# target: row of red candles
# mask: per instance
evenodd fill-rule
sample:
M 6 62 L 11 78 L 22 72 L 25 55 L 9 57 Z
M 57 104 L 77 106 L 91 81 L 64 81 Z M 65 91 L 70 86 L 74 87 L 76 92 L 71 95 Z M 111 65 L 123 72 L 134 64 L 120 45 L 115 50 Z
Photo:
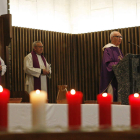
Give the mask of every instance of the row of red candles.
M 69 127 L 72 128 L 80 127 L 81 125 L 81 106 L 83 94 L 79 91 L 77 91 L 75 95 L 71 95 L 71 92 L 68 92 L 67 95 L 68 107 Z M 97 94 L 97 99 L 99 106 L 99 126 L 101 129 L 110 128 L 111 128 L 112 124 L 111 113 L 112 95 L 107 93 Z M 129 100 L 131 116 L 131 127 L 134 128 L 139 128 L 140 126 L 140 95 L 137 93 L 129 95 Z
M 67 92 L 66 96 L 68 104 L 68 118 L 69 128 L 72 129 L 79 129 L 81 125 L 81 107 L 83 95 L 82 92 L 73 90 Z M 110 128 L 112 124 L 111 119 L 111 111 L 112 95 L 111 95 L 107 93 L 105 93 L 97 95 L 97 99 L 99 106 L 99 124 L 100 128 Z M 7 128 L 8 114 L 8 104 L 10 96 L 10 91 L 7 89 L 3 89 L 1 85 L 0 88 L 0 130 L 6 130 Z M 134 127 L 140 127 L 140 95 L 137 93 L 129 95 L 129 100 L 131 116 L 131 126 Z

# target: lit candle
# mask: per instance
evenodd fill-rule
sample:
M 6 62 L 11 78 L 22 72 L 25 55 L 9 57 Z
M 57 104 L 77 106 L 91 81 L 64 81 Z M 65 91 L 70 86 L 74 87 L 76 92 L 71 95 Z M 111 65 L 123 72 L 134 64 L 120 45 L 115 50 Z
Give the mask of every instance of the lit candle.
M 32 105 L 32 124 L 34 129 L 43 129 L 45 126 L 45 122 L 46 118 L 45 115 L 46 113 L 45 106 L 47 98 L 47 93 L 44 91 L 37 90 L 35 91 L 30 92 L 30 101 Z
M 134 128 L 140 127 L 140 97 L 138 93 L 133 94 L 129 95 L 129 99 L 130 109 L 131 115 L 130 113 L 131 119 L 131 126 Z
M 0 130 L 6 130 L 7 128 L 8 122 L 7 124 L 8 120 L 8 104 L 10 96 L 10 91 L 8 89 L 2 88 L 1 84 L 0 87 Z
M 97 99 L 99 106 L 99 125 L 101 129 L 104 128 L 102 129 L 106 128 L 110 128 L 112 124 L 111 117 L 111 107 L 112 95 L 111 95 L 107 93 L 102 93 L 104 94 L 99 94 L 97 95 Z
M 69 129 L 79 129 L 81 125 L 81 109 L 82 99 L 83 95 L 82 92 L 78 91 L 75 91 L 73 88 L 72 90 L 67 92 L 66 96 L 68 105 L 68 119 Z

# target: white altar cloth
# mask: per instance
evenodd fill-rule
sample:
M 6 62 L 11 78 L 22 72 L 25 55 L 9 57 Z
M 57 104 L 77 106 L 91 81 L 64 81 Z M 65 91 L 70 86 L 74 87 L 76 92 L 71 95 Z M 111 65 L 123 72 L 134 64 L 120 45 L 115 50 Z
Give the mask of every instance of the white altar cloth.
M 31 105 L 29 102 L 28 104 L 22 103 L 19 104 L 9 103 L 8 106 L 8 129 L 12 129 L 17 127 L 26 128 L 31 128 L 32 124 L 32 120 Z M 68 125 L 67 105 L 68 104 L 46 104 L 46 123 L 45 121 L 47 127 L 52 127 L 56 126 L 67 127 Z M 130 106 L 128 105 L 112 105 L 112 126 L 130 126 Z M 98 112 L 98 104 L 82 104 L 81 108 L 82 110 L 81 116 L 82 118 L 82 127 L 89 126 L 98 126 L 99 121 Z

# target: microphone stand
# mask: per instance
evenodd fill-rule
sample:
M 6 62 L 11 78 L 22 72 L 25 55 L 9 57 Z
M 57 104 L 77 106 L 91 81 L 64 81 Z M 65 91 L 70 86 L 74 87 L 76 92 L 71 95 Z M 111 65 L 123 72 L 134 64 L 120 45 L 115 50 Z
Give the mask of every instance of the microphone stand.
M 140 47 L 140 46 L 134 43 L 130 42 L 127 42 L 138 47 Z

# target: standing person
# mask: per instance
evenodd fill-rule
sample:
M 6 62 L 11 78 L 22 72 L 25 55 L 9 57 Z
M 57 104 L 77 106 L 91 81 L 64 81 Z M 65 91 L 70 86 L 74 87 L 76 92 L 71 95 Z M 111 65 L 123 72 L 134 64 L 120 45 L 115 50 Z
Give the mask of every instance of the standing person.
M 5 74 L 6 70 L 6 66 L 2 58 L 0 56 L 0 74 L 1 72 L 0 77 L 0 86 L 1 84 L 1 76 L 3 76 Z
M 41 41 L 36 41 L 34 42 L 33 43 L 33 51 L 27 55 L 24 59 L 24 70 L 26 74 L 25 85 L 25 91 L 27 91 L 29 93 L 34 90 L 38 90 L 37 89 L 46 91 L 47 93 L 47 75 L 50 79 L 51 69 L 50 65 L 47 62 L 45 58 L 42 53 L 43 53 L 43 45 Z
M 111 31 L 110 37 L 111 43 L 108 44 L 103 47 L 102 50 L 104 51 L 102 63 L 101 68 L 100 86 L 99 93 L 107 92 L 110 93 L 109 89 L 110 90 L 113 89 L 113 101 L 116 102 L 117 100 L 118 95 L 117 94 L 118 88 L 118 84 L 114 73 L 112 67 L 113 65 L 117 65 L 120 60 L 122 60 L 123 56 L 123 55 L 120 49 L 119 50 L 119 46 L 121 43 L 122 39 L 122 35 L 117 31 L 113 31 L 112 33 Z

